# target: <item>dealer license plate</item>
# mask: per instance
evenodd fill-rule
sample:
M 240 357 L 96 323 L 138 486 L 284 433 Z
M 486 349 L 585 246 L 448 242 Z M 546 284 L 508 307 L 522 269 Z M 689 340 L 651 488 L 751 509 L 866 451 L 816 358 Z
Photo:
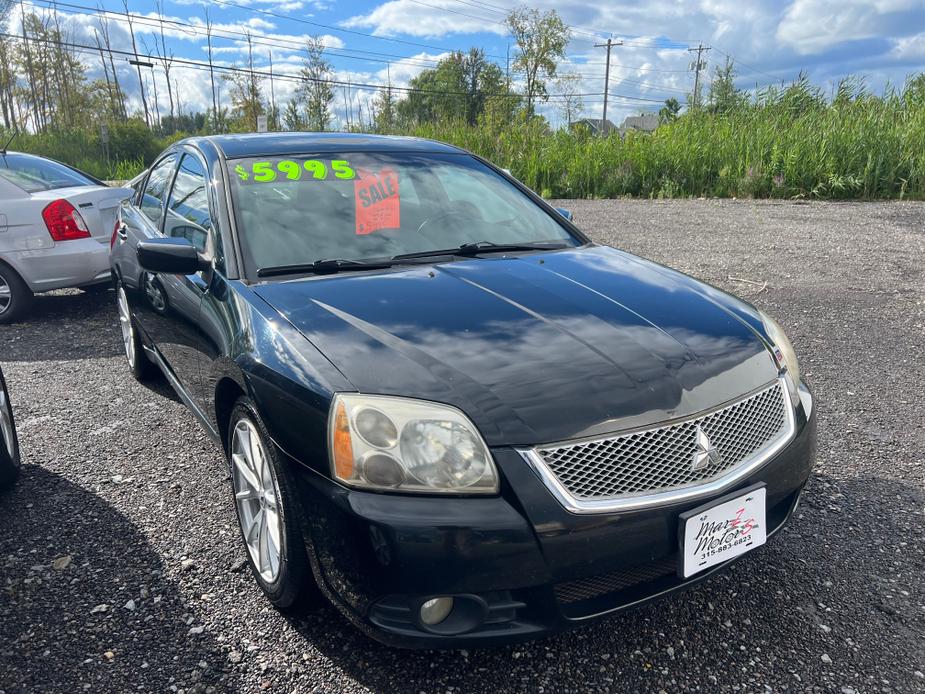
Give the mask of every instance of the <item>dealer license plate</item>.
M 724 497 L 681 515 L 681 575 L 685 578 L 733 558 L 764 544 L 766 540 L 766 488 L 762 485 L 757 485 L 748 490 Z

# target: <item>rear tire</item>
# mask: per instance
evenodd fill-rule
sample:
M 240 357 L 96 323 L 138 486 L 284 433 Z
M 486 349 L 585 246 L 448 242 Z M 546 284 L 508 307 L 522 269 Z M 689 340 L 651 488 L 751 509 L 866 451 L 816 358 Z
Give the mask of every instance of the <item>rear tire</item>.
M 10 488 L 18 478 L 21 466 L 21 460 L 19 446 L 12 409 L 5 383 L 1 374 L 0 376 L 0 491 Z
M 260 588 L 278 610 L 292 612 L 316 606 L 320 601 L 320 594 L 309 565 L 303 533 L 303 511 L 296 493 L 296 485 L 280 456 L 251 400 L 241 396 L 236 402 L 231 414 L 228 429 L 227 451 L 231 469 L 234 504 L 249 566 Z
M 143 383 L 151 380 L 156 375 L 156 366 L 149 360 L 130 310 L 126 293 L 120 281 L 117 287 L 117 303 L 123 344 L 129 369 L 136 380 Z
M 0 261 L 0 324 L 9 324 L 17 321 L 26 315 L 33 298 L 33 293 L 18 274 L 9 266 Z

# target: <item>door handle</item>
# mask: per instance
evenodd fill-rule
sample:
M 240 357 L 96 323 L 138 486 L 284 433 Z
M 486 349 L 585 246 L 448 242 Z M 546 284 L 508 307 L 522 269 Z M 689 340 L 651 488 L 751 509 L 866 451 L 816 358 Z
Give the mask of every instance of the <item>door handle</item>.
M 127 238 L 127 227 L 124 222 L 120 221 L 117 227 L 117 234 L 121 240 L 125 241 Z

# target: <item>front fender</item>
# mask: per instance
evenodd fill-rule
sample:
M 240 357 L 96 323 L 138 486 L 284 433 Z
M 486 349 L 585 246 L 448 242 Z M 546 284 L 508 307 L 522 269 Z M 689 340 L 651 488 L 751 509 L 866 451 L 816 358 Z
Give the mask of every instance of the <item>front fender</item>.
M 322 473 L 328 469 L 326 433 L 329 408 L 335 392 L 356 390 L 312 343 L 246 287 L 241 286 L 237 303 L 238 328 L 226 350 L 227 355 L 213 361 L 208 379 L 215 383 L 215 397 L 212 413 L 219 431 L 225 433 L 232 404 L 227 402 L 235 392 L 244 393 L 254 402 L 274 443 L 289 457 Z

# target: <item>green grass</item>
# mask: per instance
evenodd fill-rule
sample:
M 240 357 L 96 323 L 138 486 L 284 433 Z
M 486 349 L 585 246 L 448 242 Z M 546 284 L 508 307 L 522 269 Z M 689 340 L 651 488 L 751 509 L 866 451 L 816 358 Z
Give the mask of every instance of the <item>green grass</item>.
M 544 134 L 539 128 L 526 126 L 496 132 L 443 125 L 417 128 L 413 134 L 454 143 L 477 153 L 503 167 L 546 197 L 676 197 L 680 196 L 849 199 L 925 198 L 925 106 L 905 105 L 898 99 L 869 99 L 792 114 L 784 107 L 745 107 L 721 116 L 695 112 L 650 134 L 630 133 L 623 139 L 578 137 L 562 132 Z
M 815 95 L 788 90 L 718 115 L 702 112 L 686 115 L 651 134 L 631 133 L 624 137 L 597 138 L 547 130 L 542 123 L 527 123 L 501 128 L 472 128 L 461 124 L 443 123 L 414 127 L 401 133 L 442 140 L 471 150 L 504 168 L 546 197 L 577 198 L 709 196 L 728 197 L 851 199 L 925 199 L 925 98 L 877 97 L 864 94 L 829 105 Z M 52 156 L 103 178 L 131 179 L 176 137 L 156 138 L 137 121 L 112 126 L 108 162 L 97 133 L 74 132 L 18 136 L 11 148 Z

